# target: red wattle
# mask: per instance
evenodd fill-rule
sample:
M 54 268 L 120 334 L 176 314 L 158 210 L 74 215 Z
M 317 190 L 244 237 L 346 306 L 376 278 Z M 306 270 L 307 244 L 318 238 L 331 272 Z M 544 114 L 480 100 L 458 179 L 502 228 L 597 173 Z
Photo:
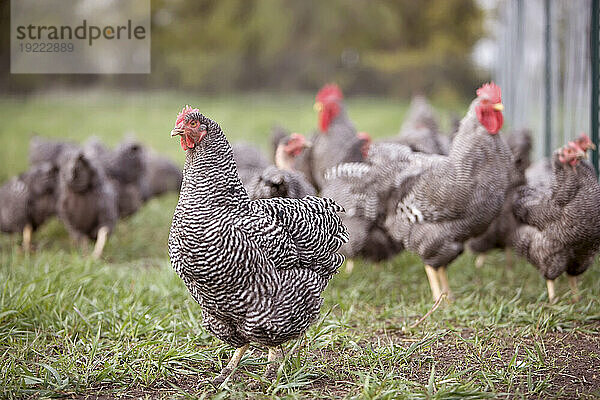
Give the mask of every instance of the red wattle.
M 187 135 L 185 137 L 187 148 L 192 148 L 196 145 L 195 144 L 192 138 Z
M 182 136 L 181 135 L 180 140 L 181 146 L 184 151 L 187 150 L 187 146 L 186 146 L 184 137 Z
M 486 128 L 490 134 L 495 134 L 502 128 L 503 124 L 503 114 L 499 111 L 494 110 L 489 107 L 479 106 L 476 109 L 476 114 L 480 123 Z

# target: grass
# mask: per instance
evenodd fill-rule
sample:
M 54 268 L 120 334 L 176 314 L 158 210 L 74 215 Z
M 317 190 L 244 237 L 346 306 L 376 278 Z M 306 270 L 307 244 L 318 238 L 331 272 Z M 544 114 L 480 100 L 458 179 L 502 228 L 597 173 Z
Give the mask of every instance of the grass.
M 342 271 L 336 275 L 325 292 L 321 319 L 301 338 L 284 346 L 286 360 L 275 382 L 258 393 L 247 386 L 264 371 L 265 349 L 252 347 L 234 378 L 219 391 L 207 385 L 233 351 L 201 328 L 200 309 L 169 265 L 166 244 L 170 220 L 178 196 L 173 194 L 148 202 L 139 213 L 120 223 L 108 243 L 103 261 L 90 260 L 90 249 L 74 249 L 64 228 L 54 219 L 34 235 L 36 251 L 28 255 L 18 249 L 19 237 L 0 236 L 0 397 L 13 398 L 61 397 L 92 398 L 229 398 L 266 397 L 285 398 L 446 399 L 469 398 L 548 398 L 599 397 L 600 393 L 600 272 L 597 264 L 581 277 L 582 299 L 572 304 L 565 278 L 558 282 L 559 303 L 548 305 L 543 280 L 534 268 L 520 260 L 511 271 L 504 267 L 504 253 L 492 253 L 482 269 L 474 269 L 474 255 L 463 254 L 448 270 L 457 299 L 451 304 L 444 304 L 415 329 L 409 327 L 432 306 L 426 277 L 418 257 L 407 253 L 379 266 L 358 261 L 351 276 Z M 0 98 L 1 181 L 26 167 L 26 145 L 31 131 L 50 136 L 81 140 L 94 133 L 112 145 L 120 140 L 124 131 L 134 130 L 141 141 L 182 162 L 183 155 L 176 140 L 171 140 L 168 134 L 180 105 L 190 103 L 221 122 L 230 139 L 254 140 L 267 148 L 270 125 L 277 121 L 299 132 L 309 132 L 316 123 L 309 96 L 274 96 L 264 94 L 216 97 L 148 93 L 132 95 L 100 92 L 88 94 L 53 93 L 26 99 Z M 395 134 L 407 105 L 398 102 L 364 98 L 349 101 L 349 113 L 358 126 L 378 137 Z

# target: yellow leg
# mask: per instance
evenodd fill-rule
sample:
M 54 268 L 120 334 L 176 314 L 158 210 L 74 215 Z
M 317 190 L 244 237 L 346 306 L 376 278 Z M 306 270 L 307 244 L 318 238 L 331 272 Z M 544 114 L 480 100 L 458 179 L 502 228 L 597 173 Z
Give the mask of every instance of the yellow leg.
M 277 359 L 277 347 L 269 347 L 268 354 L 268 364 L 266 368 L 264 376 L 267 381 L 272 381 L 276 378 L 278 366 L 276 361 Z
M 425 268 L 426 272 L 429 282 L 430 287 L 434 301 L 436 301 L 439 297 L 441 295 L 441 291 L 437 273 L 433 267 L 429 265 L 425 265 Z
M 30 224 L 26 224 L 23 230 L 23 240 L 22 245 L 23 251 L 28 252 L 31 250 L 31 242 L 33 229 L 31 225 Z
M 442 267 L 438 268 L 437 273 L 438 279 L 440 283 L 442 293 L 446 293 L 448 301 L 453 299 L 453 295 L 451 291 L 449 286 L 447 274 L 447 270 L 446 265 Z
M 556 299 L 555 290 L 555 281 L 553 280 L 548 279 L 546 280 L 548 296 L 550 304 L 551 303 L 555 303 Z
M 243 355 L 247 350 L 249 348 L 249 344 L 244 345 L 243 347 L 237 348 L 227 366 L 223 368 L 219 375 L 211 383 L 216 387 L 220 386 L 224 382 L 226 381 L 234 370 L 239 364 L 241 360 Z
M 94 259 L 99 259 L 101 256 L 105 245 L 107 240 L 109 230 L 107 226 L 102 226 L 98 231 L 97 235 L 97 239 L 95 245 L 92 255 Z
M 347 274 L 351 274 L 354 268 L 354 260 L 350 259 L 347 259 L 346 264 L 346 272 Z
M 478 268 L 478 269 L 483 267 L 485 262 L 486 256 L 485 254 L 481 253 L 482 254 L 478 254 L 475 260 L 475 267 Z
M 576 276 L 573 276 L 569 275 L 568 277 L 571 293 L 575 302 L 579 302 L 580 298 L 578 290 L 578 280 Z

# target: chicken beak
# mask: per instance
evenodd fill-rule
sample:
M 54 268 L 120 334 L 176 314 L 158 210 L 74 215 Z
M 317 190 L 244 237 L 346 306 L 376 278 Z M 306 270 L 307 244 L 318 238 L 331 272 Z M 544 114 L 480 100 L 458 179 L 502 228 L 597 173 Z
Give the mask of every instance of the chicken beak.
M 493 105 L 494 110 L 499 111 L 503 111 L 504 109 L 504 107 L 502 103 L 498 103 Z
M 323 104 L 320 102 L 315 102 L 314 106 L 313 107 L 314 110 L 318 112 L 321 112 L 323 108 Z
M 589 148 L 589 149 L 594 150 L 596 150 L 597 146 L 593 143 L 590 143 Z
M 170 135 L 171 137 L 180 136 L 184 134 L 184 130 L 182 129 L 176 128 L 172 130 Z

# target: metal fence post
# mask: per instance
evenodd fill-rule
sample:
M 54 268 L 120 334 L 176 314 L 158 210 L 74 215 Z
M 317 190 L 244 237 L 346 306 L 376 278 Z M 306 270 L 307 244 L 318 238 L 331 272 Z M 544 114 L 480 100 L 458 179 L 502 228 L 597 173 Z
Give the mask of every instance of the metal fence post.
M 592 0 L 591 27 L 590 31 L 591 39 L 590 37 L 591 69 L 591 86 L 592 90 L 591 97 L 591 125 L 591 138 L 594 143 L 598 145 L 599 139 L 599 91 L 600 79 L 599 40 L 600 30 L 599 32 L 600 4 L 600 0 Z M 598 177 L 598 149 L 592 152 L 592 161 Z

